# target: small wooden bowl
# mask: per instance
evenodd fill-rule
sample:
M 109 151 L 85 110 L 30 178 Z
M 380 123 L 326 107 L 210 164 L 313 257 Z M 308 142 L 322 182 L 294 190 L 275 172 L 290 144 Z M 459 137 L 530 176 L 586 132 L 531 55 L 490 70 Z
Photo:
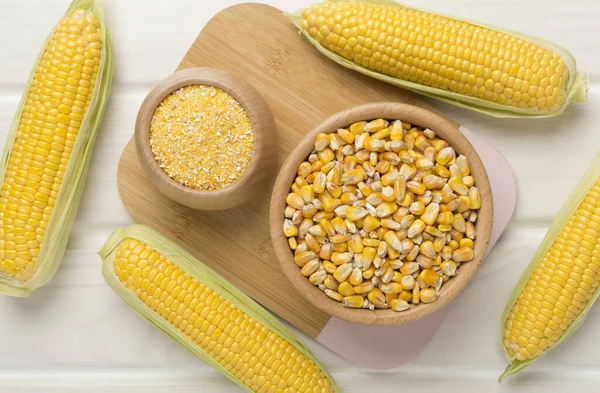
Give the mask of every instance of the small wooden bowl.
M 205 67 L 186 69 L 175 73 L 159 82 L 148 95 L 142 104 L 137 117 L 135 128 L 135 139 L 137 154 L 144 172 L 153 185 L 162 193 L 178 203 L 201 210 L 223 210 L 237 206 L 257 195 L 262 184 L 268 180 L 276 163 L 277 145 L 275 131 L 275 123 L 269 107 L 262 97 L 249 83 L 226 71 Z M 252 123 L 254 131 L 254 149 L 249 166 L 241 177 L 235 182 L 221 189 L 210 191 L 197 190 L 185 186 L 173 180 L 161 169 L 156 161 L 150 146 L 150 124 L 155 111 L 164 98 L 174 91 L 185 86 L 198 84 L 215 86 L 231 94 L 246 111 Z
M 413 321 L 430 314 L 446 305 L 464 289 L 479 267 L 488 247 L 492 228 L 493 210 L 491 189 L 486 171 L 477 153 L 471 144 L 453 124 L 436 114 L 425 109 L 409 105 L 396 103 L 374 103 L 360 106 L 335 114 L 305 136 L 296 148 L 291 152 L 280 171 L 273 190 L 270 211 L 270 230 L 275 252 L 283 271 L 299 293 L 317 308 L 328 314 L 350 322 L 368 325 L 392 325 Z M 282 229 L 286 204 L 285 199 L 296 177 L 299 164 L 307 158 L 313 149 L 315 137 L 320 133 L 330 133 L 358 121 L 376 119 L 376 118 L 399 119 L 424 128 L 429 128 L 446 141 L 460 154 L 466 155 L 470 159 L 472 173 L 481 195 L 482 203 L 476 224 L 476 238 L 474 244 L 474 260 L 461 264 L 456 276 L 451 278 L 441 289 L 439 298 L 434 303 L 414 305 L 407 311 L 351 309 L 343 307 L 341 303 L 328 298 L 321 290 L 309 283 L 308 279 L 300 274 L 300 270 L 293 260 L 293 255 Z

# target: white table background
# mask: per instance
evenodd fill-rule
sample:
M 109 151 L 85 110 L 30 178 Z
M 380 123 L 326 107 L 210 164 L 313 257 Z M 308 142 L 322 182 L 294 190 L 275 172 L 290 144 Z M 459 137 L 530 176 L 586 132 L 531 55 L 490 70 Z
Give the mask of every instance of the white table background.
M 119 199 L 116 182 L 118 158 L 132 134 L 135 116 L 145 95 L 157 81 L 171 73 L 206 22 L 220 10 L 238 1 L 174 0 L 105 0 L 106 20 L 112 33 L 115 53 L 115 71 L 112 95 L 99 135 L 83 199 L 61 267 L 52 282 L 26 299 L 0 297 L 0 392 L 196 392 L 233 393 L 241 390 L 135 315 L 104 283 L 97 251 L 114 228 L 134 223 Z M 423 392 L 442 387 L 448 392 L 600 392 L 600 347 L 597 333 L 600 328 L 600 306 L 590 312 L 585 325 L 570 339 L 517 376 L 500 385 L 495 382 L 506 363 L 500 347 L 500 314 L 514 285 L 530 259 L 553 218 L 600 146 L 600 85 L 594 83 L 600 80 L 600 2 L 593 0 L 412 0 L 408 3 L 542 37 L 568 48 L 579 61 L 579 68 L 589 73 L 592 82 L 587 103 L 570 109 L 559 118 L 539 120 L 503 120 L 490 118 L 435 102 L 436 106 L 495 146 L 511 163 L 518 181 L 518 206 L 511 224 L 426 350 L 415 360 L 400 368 L 383 372 L 373 372 L 355 367 L 301 333 L 302 338 L 331 372 L 344 392 Z M 47 33 L 67 8 L 69 0 L 1 0 L 0 23 L 0 143 L 2 147 L 33 62 Z M 310 0 L 272 0 L 268 2 L 285 10 L 295 10 L 311 4 Z

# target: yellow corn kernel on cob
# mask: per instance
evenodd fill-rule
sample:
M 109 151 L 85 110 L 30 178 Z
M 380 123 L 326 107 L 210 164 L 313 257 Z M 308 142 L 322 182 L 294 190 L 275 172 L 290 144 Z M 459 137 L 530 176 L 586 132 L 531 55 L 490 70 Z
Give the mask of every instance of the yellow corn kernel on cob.
M 324 393 L 339 392 L 335 382 L 306 346 L 297 339 L 283 324 L 245 295 L 174 243 L 149 228 L 139 225 L 134 225 L 124 230 L 117 228 L 100 252 L 103 262 L 103 274 L 107 282 L 124 301 L 141 316 L 201 359 L 249 392 Z
M 70 226 L 76 214 L 94 141 L 108 96 L 112 77 L 112 60 L 109 34 L 104 23 L 100 0 L 75 0 L 49 36 L 39 57 L 36 62 L 5 146 L 1 164 L 0 179 L 0 292 L 15 296 L 25 296 L 51 279 L 59 265 L 67 242 Z
M 526 270 L 521 277 L 508 302 L 501 319 L 502 334 L 501 341 L 509 364 L 500 380 L 519 371 L 553 348 L 569 336 L 582 324 L 586 314 L 599 294 L 600 280 L 600 152 L 587 173 L 559 212 Z
M 552 116 L 561 113 L 569 103 L 584 102 L 587 90 L 587 75 L 576 72 L 576 61 L 569 52 L 549 42 L 481 24 L 448 17 L 402 5 L 388 0 L 326 0 L 289 16 L 307 39 L 329 58 L 346 67 L 392 84 L 463 107 L 498 117 Z

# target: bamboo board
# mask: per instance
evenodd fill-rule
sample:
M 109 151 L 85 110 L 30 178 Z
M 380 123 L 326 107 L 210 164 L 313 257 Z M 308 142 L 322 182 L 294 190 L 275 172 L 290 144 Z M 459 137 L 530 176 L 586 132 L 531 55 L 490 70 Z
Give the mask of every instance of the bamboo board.
M 269 104 L 276 121 L 279 154 L 277 169 L 302 136 L 332 114 L 356 105 L 378 101 L 402 102 L 430 108 L 411 93 L 343 68 L 321 55 L 298 35 L 297 30 L 278 9 L 266 5 L 247 3 L 225 9 L 210 20 L 187 52 L 178 69 L 201 66 L 221 68 L 240 76 L 254 86 Z M 332 334 L 322 334 L 326 328 L 348 324 L 330 317 L 315 308 L 297 293 L 281 271 L 273 253 L 268 225 L 269 201 L 275 177 L 264 187 L 259 196 L 241 207 L 225 211 L 206 212 L 191 209 L 173 202 L 158 192 L 144 176 L 137 159 L 134 143 L 131 139 L 122 155 L 118 171 L 118 186 L 123 201 L 133 218 L 143 224 L 153 227 L 180 244 L 202 261 L 267 308 L 299 329 L 352 361 L 362 363 L 358 356 L 343 353 Z M 439 316 L 422 320 L 435 321 L 425 335 L 421 345 L 417 345 L 412 351 L 382 364 L 370 364 L 374 368 L 386 368 L 402 363 L 417 355 L 431 338 L 443 320 L 444 312 L 439 312 Z M 508 166 L 502 173 L 513 185 L 504 189 L 514 191 L 514 180 Z M 514 208 L 514 202 L 511 209 L 499 211 L 510 218 Z

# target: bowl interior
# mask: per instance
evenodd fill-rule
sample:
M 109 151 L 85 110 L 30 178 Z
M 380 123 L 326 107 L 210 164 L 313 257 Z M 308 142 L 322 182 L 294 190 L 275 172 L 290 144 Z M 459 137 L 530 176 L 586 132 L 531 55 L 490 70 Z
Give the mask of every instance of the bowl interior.
M 487 174 L 479 156 L 469 141 L 462 135 L 454 124 L 429 110 L 409 105 L 396 103 L 375 103 L 358 106 L 333 115 L 305 136 L 290 154 L 281 169 L 276 181 L 271 202 L 270 223 L 271 235 L 278 260 L 287 277 L 298 291 L 302 294 L 316 307 L 328 314 L 351 322 L 372 325 L 390 325 L 413 321 L 431 313 L 447 304 L 465 288 L 479 266 L 487 250 L 491 234 L 493 214 L 492 194 Z M 295 178 L 298 166 L 311 153 L 316 135 L 320 133 L 330 133 L 358 121 L 380 118 L 399 119 L 421 127 L 433 130 L 441 138 L 445 139 L 455 151 L 468 157 L 471 164 L 471 171 L 481 195 L 482 203 L 475 226 L 476 234 L 474 245 L 474 258 L 471 262 L 462 263 L 457 274 L 441 287 L 439 298 L 434 303 L 414 305 L 407 311 L 351 309 L 344 307 L 338 302 L 328 298 L 321 290 L 309 283 L 293 260 L 293 256 L 282 230 L 286 197 Z
M 247 191 L 255 185 L 257 179 L 263 180 L 265 176 L 254 176 L 264 170 L 265 159 L 275 154 L 276 147 L 271 141 L 275 127 L 272 115 L 266 103 L 255 89 L 246 82 L 226 71 L 204 67 L 186 69 L 175 73 L 159 82 L 145 99 L 138 113 L 135 129 L 135 139 L 137 153 L 143 168 L 152 183 L 161 191 L 178 202 L 189 206 L 209 210 L 216 210 L 236 206 L 253 194 Z M 237 100 L 247 113 L 253 126 L 254 138 L 254 150 L 248 167 L 236 182 L 217 190 L 207 191 L 194 189 L 183 185 L 169 177 L 160 167 L 156 161 L 150 145 L 150 124 L 155 111 L 159 104 L 170 94 L 178 89 L 191 85 L 208 85 L 216 87 L 229 93 Z

